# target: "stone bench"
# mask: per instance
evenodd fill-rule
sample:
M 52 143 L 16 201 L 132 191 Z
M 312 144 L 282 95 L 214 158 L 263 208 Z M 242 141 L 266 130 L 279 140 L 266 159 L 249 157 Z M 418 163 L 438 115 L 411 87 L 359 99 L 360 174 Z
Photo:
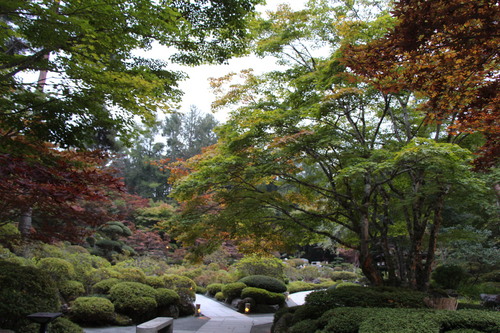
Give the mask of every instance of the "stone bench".
M 158 317 L 151 320 L 141 324 L 136 327 L 136 333 L 173 333 L 173 318 L 169 317 Z

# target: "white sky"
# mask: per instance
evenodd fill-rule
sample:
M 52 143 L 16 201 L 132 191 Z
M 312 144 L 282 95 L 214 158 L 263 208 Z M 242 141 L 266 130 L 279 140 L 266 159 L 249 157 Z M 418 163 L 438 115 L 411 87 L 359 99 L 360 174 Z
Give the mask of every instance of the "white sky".
M 214 96 L 211 92 L 208 79 L 211 77 L 221 77 L 231 72 L 239 72 L 240 70 L 252 68 L 255 74 L 260 74 L 271 70 L 277 66 L 274 58 L 269 57 L 263 58 L 259 58 L 255 56 L 247 56 L 249 57 L 230 59 L 227 65 L 205 65 L 194 67 L 190 67 L 172 66 L 172 68 L 184 71 L 189 75 L 189 79 L 181 82 L 179 87 L 184 93 L 180 111 L 185 112 L 189 111 L 191 105 L 194 105 L 203 112 L 207 113 L 211 112 L 211 104 L 214 100 Z M 306 0 L 267 0 L 267 5 L 263 6 L 258 6 L 258 10 L 262 12 L 273 10 L 280 4 L 287 3 L 294 9 L 298 10 L 304 7 Z M 218 112 L 214 114 L 215 118 L 221 122 L 226 120 L 227 114 L 223 112 Z M 159 49 L 153 49 L 151 52 L 158 54 L 145 53 L 149 57 L 161 57 L 161 53 L 166 54 Z

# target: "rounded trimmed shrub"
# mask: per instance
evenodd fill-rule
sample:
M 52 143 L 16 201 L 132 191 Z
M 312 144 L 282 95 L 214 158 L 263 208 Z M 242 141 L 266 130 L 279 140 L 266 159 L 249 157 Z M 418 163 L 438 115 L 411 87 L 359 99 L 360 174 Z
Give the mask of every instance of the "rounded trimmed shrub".
M 330 274 L 330 278 L 335 281 L 340 280 L 344 280 L 349 281 L 356 280 L 358 277 L 356 273 L 347 271 L 334 271 Z
M 197 286 L 196 289 L 196 294 L 205 295 L 207 292 L 207 288 L 201 286 Z
M 85 293 L 85 289 L 84 284 L 78 281 L 70 280 L 68 281 L 62 282 L 59 287 L 59 290 L 63 298 L 67 301 L 72 300 L 78 297 L 83 295 Z
M 94 293 L 99 294 L 108 294 L 111 288 L 117 284 L 125 281 L 123 281 L 117 278 L 110 278 L 103 280 L 93 285 L 92 290 Z
M 73 321 L 86 325 L 104 325 L 113 323 L 115 312 L 114 314 L 115 308 L 111 301 L 105 298 L 99 297 L 79 297 L 72 303 L 70 315 Z
M 254 299 L 256 303 L 260 304 L 273 305 L 280 305 L 284 304 L 286 297 L 282 294 L 267 291 L 264 289 L 252 287 L 248 287 L 243 289 L 241 293 L 241 298 L 250 298 Z
M 75 275 L 75 271 L 73 265 L 69 262 L 63 259 L 50 257 L 51 258 L 43 258 L 37 263 L 37 267 L 42 270 L 48 273 L 51 277 L 51 278 L 57 282 L 59 282 L 67 280 L 71 280 Z
M 60 307 L 57 288 L 54 282 L 46 272 L 35 267 L 27 266 L 21 266 L 17 264 L 4 261 L 0 261 L 0 328 L 16 330 L 30 323 L 26 316 L 32 313 L 41 312 L 57 312 Z
M 222 292 L 217 292 L 214 297 L 215 297 L 216 300 L 219 301 L 223 302 L 225 299 L 225 298 Z
M 245 284 L 250 287 L 260 288 L 271 292 L 280 293 L 286 292 L 287 288 L 285 284 L 281 281 L 275 278 L 267 276 L 261 275 L 253 275 L 242 278 L 238 281 Z
M 195 308 L 193 303 L 194 303 L 196 297 L 195 293 L 196 289 L 196 285 L 193 280 L 187 277 L 174 274 L 168 274 L 162 276 L 166 288 L 174 290 L 179 294 L 180 298 L 179 307 L 180 315 L 189 315 L 194 314 Z
M 177 304 L 178 304 L 180 300 L 180 296 L 173 290 L 172 290 L 165 288 L 158 288 L 160 289 L 156 289 L 155 296 L 155 298 L 159 307 L 172 305 Z
M 462 282 L 466 279 L 467 275 L 466 271 L 460 266 L 456 265 L 444 265 L 436 267 L 432 274 L 432 279 L 441 287 L 445 289 L 457 289 Z
M 114 270 L 119 273 L 120 279 L 126 281 L 133 282 L 146 283 L 146 276 L 144 272 L 141 269 L 132 267 L 116 267 L 115 265 Z
M 68 319 L 63 317 L 60 317 L 50 324 L 50 327 L 49 332 L 52 333 L 84 333 L 83 329 L 80 326 Z
M 221 290 L 226 300 L 230 302 L 232 300 L 236 298 L 240 297 L 242 290 L 246 288 L 248 286 L 244 283 L 240 282 L 234 282 L 236 283 L 232 283 L 224 285 Z
M 165 285 L 162 277 L 156 276 L 146 276 L 145 280 L 145 284 L 146 284 L 154 288 L 161 288 L 165 287 Z
M 217 294 L 217 293 L 222 291 L 223 284 L 221 283 L 212 283 L 214 284 L 210 284 L 206 287 L 208 294 L 213 297 Z
M 116 311 L 129 316 L 135 323 L 139 323 L 142 321 L 147 321 L 155 316 L 157 307 L 156 296 L 156 290 L 150 286 L 137 282 L 120 282 L 112 287 L 109 292 L 111 301 L 112 301 L 115 307 Z

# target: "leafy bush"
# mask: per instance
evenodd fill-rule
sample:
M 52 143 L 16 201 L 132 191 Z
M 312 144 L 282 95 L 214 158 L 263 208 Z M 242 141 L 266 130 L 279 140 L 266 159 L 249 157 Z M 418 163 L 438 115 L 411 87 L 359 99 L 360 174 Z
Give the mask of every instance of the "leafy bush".
M 216 297 L 214 298 L 218 301 L 222 301 L 221 302 L 225 300 L 225 298 L 222 292 L 217 292 L 214 297 Z
M 431 316 L 427 316 L 423 310 L 407 309 L 377 309 L 377 311 L 362 319 L 359 328 L 359 333 L 440 333 L 440 329 L 439 324 L 435 322 Z
M 78 323 L 86 325 L 100 325 L 111 324 L 114 319 L 114 312 L 115 308 L 111 301 L 105 298 L 99 297 L 79 297 L 72 304 L 70 315 L 72 320 Z
M 325 289 L 330 287 L 335 286 L 336 283 L 333 281 L 327 281 L 320 283 L 312 283 L 301 281 L 293 281 L 295 282 L 290 282 L 287 287 L 287 288 L 290 293 L 294 293 L 302 291 L 316 290 L 321 289 Z
M 146 276 L 145 280 L 145 284 L 146 284 L 154 288 L 163 288 L 165 285 L 163 278 L 158 276 Z
M 488 273 L 484 274 L 480 277 L 481 281 L 486 282 L 500 282 L 500 270 L 496 270 Z
M 146 321 L 154 317 L 156 313 L 157 304 L 156 299 L 156 290 L 148 285 L 136 282 L 122 282 L 113 286 L 110 290 L 110 297 L 117 311 L 128 316 L 136 323 L 143 321 Z
M 311 332 L 315 332 L 318 327 L 317 326 L 316 321 L 308 319 L 300 322 L 292 326 L 288 332 L 291 333 L 298 333 Z
M 466 310 L 450 311 L 440 310 L 442 311 L 436 311 L 433 315 L 433 319 L 440 324 L 441 329 L 445 332 L 450 330 L 467 328 L 468 329 L 475 329 L 483 332 L 492 333 L 498 332 L 498 327 L 500 327 L 500 313 L 495 311 Z
M 244 283 L 240 282 L 234 282 L 236 283 L 232 283 L 224 285 L 221 290 L 226 300 L 230 301 L 236 298 L 240 297 L 242 290 L 248 286 Z
M 34 267 L 21 266 L 14 263 L 0 261 L 0 328 L 17 330 L 25 325 L 29 322 L 26 318 L 27 315 L 38 312 L 57 312 L 60 306 L 57 289 L 54 282 L 46 272 Z
M 119 273 L 120 279 L 127 281 L 133 282 L 146 283 L 146 276 L 144 272 L 138 268 L 130 267 L 120 267 L 115 265 L 114 270 Z
M 84 294 L 85 293 L 85 289 L 84 285 L 80 282 L 78 281 L 70 280 L 68 281 L 62 282 L 59 287 L 59 290 L 63 298 L 67 301 L 72 300 Z
M 465 280 L 466 276 L 466 271 L 462 267 L 455 265 L 444 265 L 436 267 L 432 274 L 432 279 L 441 287 L 445 289 L 457 289 L 461 283 Z
M 260 288 L 271 292 L 282 293 L 288 290 L 284 283 L 277 279 L 272 277 L 261 275 L 252 275 L 244 278 L 240 279 L 240 281 L 250 287 Z
M 251 255 L 243 258 L 237 263 L 235 265 L 237 272 L 238 277 L 242 278 L 242 277 L 254 275 L 261 275 L 273 277 L 285 281 L 284 270 L 285 265 L 280 259 L 273 257 L 263 257 L 256 255 Z
M 52 333 L 82 333 L 84 332 L 82 328 L 68 319 L 63 317 L 60 317 L 50 324 L 49 332 Z
M 196 294 L 205 295 L 207 292 L 207 288 L 201 286 L 197 286 L 196 289 Z
M 254 299 L 256 303 L 260 304 L 275 305 L 280 305 L 284 304 L 285 300 L 285 296 L 282 294 L 271 292 L 264 289 L 252 287 L 248 287 L 243 289 L 241 293 L 241 298 L 246 298 L 248 297 Z
M 337 288 L 354 287 L 361 287 L 361 285 L 356 283 L 350 282 L 341 282 L 331 287 Z
M 189 315 L 194 309 L 193 303 L 195 300 L 195 295 L 196 285 L 193 280 L 187 277 L 173 274 L 168 275 L 162 275 L 166 288 L 174 290 L 179 294 L 180 298 L 180 304 L 179 304 L 181 315 Z
M 333 271 L 330 276 L 332 280 L 336 281 L 339 280 L 345 280 L 347 281 L 356 280 L 358 277 L 356 273 L 347 271 Z
M 73 278 L 75 274 L 75 271 L 73 265 L 67 261 L 63 259 L 57 258 L 43 258 L 38 262 L 37 267 L 46 272 L 50 275 L 52 279 L 58 282 L 69 280 Z
M 172 305 L 179 303 L 180 299 L 180 296 L 173 290 L 165 288 L 158 288 L 160 289 L 156 289 L 155 298 L 157 303 L 159 307 L 162 307 Z
M 223 284 L 219 283 L 214 283 L 207 286 L 207 291 L 209 295 L 213 297 L 217 293 L 222 291 Z
M 103 280 L 93 285 L 92 289 L 94 293 L 99 294 L 108 294 L 111 288 L 117 284 L 123 282 L 122 280 L 115 278 L 110 278 Z
M 155 289 L 147 285 L 141 283 L 135 282 L 121 282 L 111 287 L 109 292 L 110 298 L 114 303 L 124 301 L 136 297 L 146 297 L 155 298 L 156 293 Z

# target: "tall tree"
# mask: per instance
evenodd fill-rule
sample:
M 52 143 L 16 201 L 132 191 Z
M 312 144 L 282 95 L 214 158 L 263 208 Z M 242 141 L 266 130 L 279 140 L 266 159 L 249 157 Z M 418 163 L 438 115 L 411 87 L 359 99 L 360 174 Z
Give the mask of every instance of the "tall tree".
M 430 140 L 431 134 L 440 129 L 426 124 L 415 106 L 420 99 L 409 92 L 380 90 L 352 74 L 342 61 L 341 42 L 363 42 L 383 35 L 392 24 L 392 19 L 374 3 L 374 11 L 359 8 L 359 2 L 346 2 L 341 6 L 328 7 L 326 2 L 316 1 L 316 6 L 295 14 L 283 6 L 270 20 L 261 22 L 263 37 L 257 45 L 267 52 L 292 61 L 294 65 L 282 72 L 275 71 L 258 77 L 247 71 L 244 83 L 231 84 L 227 91 L 223 83 L 231 77 L 215 80 L 213 85 L 221 95 L 214 105 L 218 107 L 237 105 L 231 118 L 219 131 L 219 143 L 201 156 L 175 165 L 173 175 L 179 177 L 172 194 L 184 204 L 178 220 L 185 240 L 193 242 L 198 237 L 214 231 L 244 241 L 252 237 L 260 247 L 263 239 L 275 246 L 286 241 L 297 244 L 311 242 L 325 236 L 340 245 L 358 250 L 363 271 L 373 284 L 400 284 L 423 289 L 427 287 L 434 259 L 436 244 L 446 202 L 464 188 L 479 192 L 484 184 L 470 172 L 468 164 L 470 153 L 457 145 Z M 325 17 L 333 17 L 334 24 L 327 20 L 320 33 L 311 33 L 307 28 L 321 29 L 320 25 L 299 24 L 300 29 L 290 31 L 290 22 L 320 22 Z M 332 50 L 329 58 L 313 57 L 311 46 L 327 43 Z M 363 14 L 369 15 L 363 22 L 359 21 Z M 385 271 L 388 275 L 387 280 L 382 279 Z
M 244 52 L 247 35 L 246 31 L 247 21 L 259 0 L 191 1 L 110 0 L 71 1 L 11 1 L 0 5 L 1 26 L 0 37 L 0 94 L 1 134 L 4 138 L 19 134 L 66 146 L 85 146 L 94 142 L 96 137 L 112 134 L 126 140 L 132 136 L 132 120 L 136 117 L 150 124 L 158 110 L 169 110 L 180 94 L 175 83 L 184 76 L 167 68 L 167 61 L 154 60 L 136 55 L 135 50 L 140 49 L 150 50 L 154 43 L 173 48 L 172 61 L 194 65 L 205 62 L 222 62 L 232 55 Z M 38 81 L 22 75 L 39 70 L 49 71 L 45 93 L 36 90 Z
M 478 132 L 484 134 L 485 142 L 480 151 L 480 156 L 476 161 L 477 168 L 488 168 L 497 165 L 500 154 L 500 113 L 498 107 L 500 103 L 499 53 L 500 31 L 499 23 L 500 9 L 498 1 L 488 0 L 467 1 L 457 0 L 395 0 L 393 12 L 397 22 L 393 30 L 382 37 L 365 44 L 351 45 L 346 49 L 345 62 L 355 71 L 368 79 L 380 89 L 387 91 L 399 91 L 408 90 L 416 92 L 426 99 L 419 108 L 427 114 L 427 121 L 444 125 L 448 130 L 448 140 L 458 142 L 471 133 Z

